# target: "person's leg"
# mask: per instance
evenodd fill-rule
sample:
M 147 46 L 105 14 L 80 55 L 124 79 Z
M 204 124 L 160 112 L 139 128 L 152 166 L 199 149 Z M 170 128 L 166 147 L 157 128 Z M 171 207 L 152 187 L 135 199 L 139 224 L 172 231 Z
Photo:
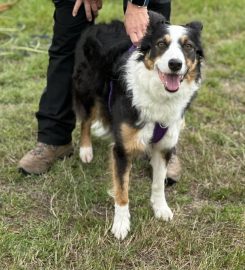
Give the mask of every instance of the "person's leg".
M 44 143 L 51 145 L 64 145 L 71 142 L 71 134 L 75 126 L 75 116 L 72 109 L 72 75 L 74 63 L 74 53 L 75 47 L 83 29 L 84 29 L 90 24 L 86 19 L 84 8 L 81 7 L 80 11 L 76 17 L 72 17 L 73 2 L 65 0 L 55 0 L 54 27 L 53 40 L 49 52 L 49 63 L 47 75 L 47 85 L 41 97 L 39 106 L 39 110 L 36 115 L 38 122 L 38 141 Z
M 168 22 L 170 22 L 171 6 L 171 0 L 151 0 L 148 6 L 148 9 L 162 14 Z
M 75 116 L 72 107 L 72 75 L 74 63 L 74 53 L 77 42 L 83 30 L 91 24 L 86 19 L 84 7 L 81 7 L 77 16 L 75 17 L 72 16 L 72 11 L 74 4 L 74 0 L 54 0 L 55 6 L 54 20 L 53 37 L 51 46 L 49 50 L 49 64 L 47 74 L 47 85 L 41 97 L 38 111 L 36 115 L 38 122 L 38 143 L 36 147 L 25 155 L 20 161 L 18 166 L 21 172 L 39 174 L 45 172 L 53 163 L 57 158 L 67 156 L 71 154 L 73 150 L 71 142 L 71 133 L 75 126 Z

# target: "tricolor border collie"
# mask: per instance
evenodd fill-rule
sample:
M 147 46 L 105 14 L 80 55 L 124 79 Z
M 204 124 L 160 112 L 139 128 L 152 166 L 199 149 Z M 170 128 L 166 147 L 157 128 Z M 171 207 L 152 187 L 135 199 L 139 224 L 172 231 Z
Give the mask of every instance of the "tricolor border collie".
M 122 22 L 116 21 L 109 24 L 99 24 L 91 27 L 83 33 L 76 50 L 75 67 L 73 76 L 74 98 L 75 111 L 81 120 L 81 133 L 80 156 L 84 163 L 92 162 L 93 154 L 91 139 L 91 126 L 94 121 L 100 121 L 105 128 L 109 129 L 113 139 L 113 145 L 111 153 L 111 159 L 113 186 L 113 193 L 115 201 L 115 211 L 112 232 L 117 239 L 124 239 L 130 230 L 130 218 L 128 192 L 129 184 L 129 176 L 133 157 L 137 154 L 144 152 L 150 156 L 150 163 L 153 169 L 153 177 L 151 201 L 155 216 L 167 221 L 172 219 L 173 214 L 166 201 L 164 190 L 164 183 L 167 171 L 167 165 L 173 150 L 177 143 L 185 111 L 200 86 L 201 78 L 201 65 L 203 54 L 200 37 L 202 26 L 201 22 L 192 22 L 183 26 L 167 24 L 162 16 L 149 11 L 150 21 L 147 31 L 139 48 L 133 48 Z

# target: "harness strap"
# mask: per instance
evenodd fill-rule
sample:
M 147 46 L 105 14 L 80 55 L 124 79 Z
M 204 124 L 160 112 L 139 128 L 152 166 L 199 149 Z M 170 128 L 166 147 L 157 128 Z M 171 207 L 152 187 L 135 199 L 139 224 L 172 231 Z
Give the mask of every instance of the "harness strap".
M 113 85 L 113 83 L 112 79 L 109 83 L 109 93 L 108 104 L 109 112 L 112 113 L 111 103 L 112 101 Z
M 163 138 L 166 133 L 168 129 L 168 127 L 164 127 L 162 126 L 157 122 L 156 121 L 155 125 L 152 138 L 151 141 L 151 143 L 157 143 Z

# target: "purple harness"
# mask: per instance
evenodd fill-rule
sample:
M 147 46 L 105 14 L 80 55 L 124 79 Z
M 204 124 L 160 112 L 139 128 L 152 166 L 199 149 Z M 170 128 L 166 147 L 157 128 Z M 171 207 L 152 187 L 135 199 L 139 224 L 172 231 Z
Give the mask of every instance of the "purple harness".
M 166 133 L 168 129 L 168 127 L 164 127 L 160 125 L 157 121 L 155 124 L 155 125 L 152 138 L 151 139 L 151 143 L 157 143 L 163 138 Z M 113 81 L 111 80 L 109 84 L 110 89 L 109 93 L 108 106 L 110 113 L 112 112 L 111 107 L 112 98 L 113 88 Z M 136 46 L 132 45 L 129 49 L 128 51 L 131 53 L 136 49 Z
M 155 125 L 152 138 L 151 141 L 153 143 L 157 143 L 163 138 L 166 133 L 168 129 L 168 127 L 164 127 L 162 126 L 157 122 L 156 121 Z

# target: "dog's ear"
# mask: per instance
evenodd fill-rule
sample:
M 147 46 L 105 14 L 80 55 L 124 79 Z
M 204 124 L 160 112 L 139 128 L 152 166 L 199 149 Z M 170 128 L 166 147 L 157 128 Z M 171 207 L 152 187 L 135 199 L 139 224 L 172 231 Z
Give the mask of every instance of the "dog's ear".
M 83 46 L 84 52 L 85 55 L 89 58 L 94 59 L 96 54 L 96 57 L 100 57 L 102 53 L 102 50 L 103 46 L 101 42 L 99 40 L 92 37 L 88 37 L 85 42 Z
M 146 33 L 143 39 L 142 40 L 140 48 L 140 51 L 144 53 L 149 50 L 152 44 L 152 35 L 154 35 L 154 32 L 158 30 L 159 28 L 164 26 L 166 22 L 165 17 L 161 14 L 152 11 L 148 11 L 149 17 L 149 22 Z
M 160 26 L 165 24 L 166 22 L 166 21 L 165 17 L 161 14 L 151 11 L 148 11 L 149 19 L 148 31 L 157 28 L 155 27 L 160 27 Z
M 199 21 L 194 21 L 192 22 L 191 22 L 187 24 L 186 23 L 186 27 L 190 28 L 199 32 L 201 32 L 203 28 L 203 24 Z
M 185 25 L 185 27 L 186 27 L 191 30 L 191 31 L 195 37 L 196 41 L 197 49 L 196 51 L 200 59 L 203 59 L 204 57 L 204 52 L 202 48 L 201 41 L 201 32 L 203 28 L 203 24 L 199 21 L 194 21 Z

